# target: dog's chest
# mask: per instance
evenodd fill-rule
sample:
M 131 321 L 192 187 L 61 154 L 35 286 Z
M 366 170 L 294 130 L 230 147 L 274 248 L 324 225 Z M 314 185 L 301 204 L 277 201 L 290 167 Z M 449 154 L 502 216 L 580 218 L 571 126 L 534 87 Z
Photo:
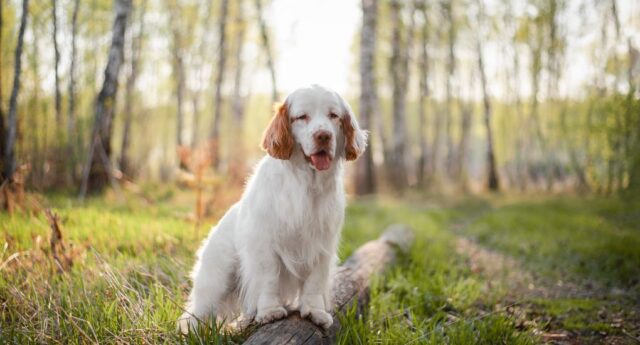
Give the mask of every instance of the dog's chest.
M 299 198 L 291 208 L 287 214 L 281 214 L 283 225 L 288 229 L 281 234 L 294 241 L 317 240 L 325 233 L 331 233 L 337 231 L 338 223 L 344 212 L 335 197 L 330 197 L 324 196 L 315 198 L 310 196 L 308 197 Z
M 283 221 L 286 231 L 279 232 L 276 240 L 278 253 L 287 267 L 304 275 L 304 271 L 313 266 L 321 255 L 333 255 L 334 248 L 344 210 L 336 196 L 326 196 L 315 199 L 311 197 L 298 199 L 298 206 L 303 206 L 296 210 L 298 214 L 289 214 Z

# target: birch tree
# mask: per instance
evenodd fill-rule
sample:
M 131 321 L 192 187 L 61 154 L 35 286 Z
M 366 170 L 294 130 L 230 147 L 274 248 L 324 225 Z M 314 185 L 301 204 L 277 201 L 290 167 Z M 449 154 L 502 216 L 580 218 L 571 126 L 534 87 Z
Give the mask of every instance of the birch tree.
M 2 86 L 3 62 L 3 54 L 0 53 L 0 177 L 3 168 L 4 154 L 4 149 L 6 138 L 5 116 L 4 107 L 3 90 Z M 3 37 L 4 19 L 3 13 L 4 1 L 0 0 L 0 47 L 3 47 Z M 0 181 L 2 180 L 1 176 Z
M 116 0 L 114 4 L 115 16 L 112 33 L 112 39 L 109 51 L 107 64 L 104 73 L 104 81 L 95 103 L 94 124 L 91 136 L 89 151 L 81 188 L 81 199 L 85 196 L 88 191 L 102 191 L 113 178 L 111 171 L 111 140 L 116 97 L 118 86 L 118 78 L 124 58 L 124 44 L 127 22 L 132 6 L 131 0 Z
M 487 138 L 487 150 L 486 154 L 487 174 L 487 188 L 491 191 L 497 191 L 499 188 L 499 181 L 496 167 L 494 147 L 493 134 L 491 123 L 492 114 L 491 101 L 488 89 L 484 62 L 482 40 L 485 38 L 480 35 L 480 29 L 485 26 L 484 15 L 484 9 L 482 0 L 478 0 L 478 4 L 479 8 L 478 13 L 478 28 L 476 32 L 476 48 L 478 72 L 479 72 L 483 99 L 484 122 Z
M 52 6 L 52 40 L 54 52 L 54 77 L 55 99 L 55 111 L 56 127 L 58 136 L 57 140 L 61 139 L 63 125 L 62 120 L 62 111 L 61 107 L 62 103 L 60 85 L 59 67 L 60 63 L 60 53 L 58 43 L 58 31 L 57 0 L 52 0 L 51 4 Z
M 406 92 L 408 76 L 408 60 L 406 47 L 410 47 L 410 44 L 403 45 L 401 9 L 400 1 L 394 0 L 389 4 L 391 5 L 392 37 L 392 52 L 390 64 L 392 83 L 392 100 L 393 136 L 392 140 L 393 144 L 392 150 L 393 150 L 392 161 L 389 165 L 391 182 L 399 191 L 408 186 L 408 180 L 406 166 L 406 146 L 408 139 L 408 135 L 406 125 Z M 407 36 L 410 37 L 413 28 L 409 28 Z
M 22 12 L 15 53 L 13 86 L 10 98 L 6 139 L 4 150 L 4 163 L 2 175 L 3 179 L 9 181 L 10 185 L 13 181 L 14 173 L 17 167 L 15 153 L 15 147 L 18 129 L 17 116 L 18 98 L 21 85 L 22 59 L 24 36 L 26 29 L 29 12 L 29 0 L 22 0 Z
M 219 169 L 220 159 L 220 124 L 222 113 L 222 90 L 224 79 L 224 74 L 226 65 L 227 43 L 226 39 L 228 7 L 228 0 L 221 0 L 220 5 L 220 14 L 218 32 L 219 37 L 218 44 L 217 73 L 215 83 L 214 106 L 214 110 L 213 125 L 211 134 L 212 148 L 212 161 L 215 170 Z
M 525 133 L 525 116 L 522 104 L 520 82 L 521 78 L 520 63 L 520 54 L 518 36 L 518 27 L 514 13 L 513 4 L 509 1 L 505 1 L 506 8 L 505 9 L 504 21 L 506 28 L 507 38 L 505 44 L 507 48 L 510 46 L 513 56 L 510 67 L 506 68 L 508 93 L 510 94 L 514 104 L 512 111 L 515 116 L 516 122 L 516 132 L 521 133 Z M 526 146 L 526 135 L 520 134 L 515 138 L 515 178 L 521 191 L 525 190 L 527 185 L 526 158 L 527 151 Z
M 266 56 L 267 61 L 267 65 L 270 75 L 272 86 L 272 101 L 277 103 L 278 99 L 278 93 L 276 81 L 276 73 L 273 55 L 271 49 L 270 39 L 266 22 L 263 16 L 263 10 L 261 0 L 255 0 L 254 3 L 256 8 L 258 19 L 259 28 L 264 51 Z
M 141 4 L 138 10 L 137 31 L 131 33 L 131 47 L 130 51 L 131 57 L 129 63 L 129 71 L 126 82 L 125 89 L 125 100 L 123 116 L 123 131 L 120 155 L 119 158 L 119 168 L 124 175 L 130 177 L 134 174 L 130 158 L 130 144 L 131 130 L 133 119 L 133 108 L 135 88 L 137 81 L 140 58 L 145 31 L 145 17 L 147 0 L 142 0 Z
M 204 9 L 200 11 L 201 17 L 199 18 L 200 25 L 196 27 L 200 29 L 200 38 L 197 43 L 197 51 L 194 55 L 191 61 L 191 65 L 194 76 L 194 82 L 190 83 L 191 88 L 190 90 L 192 113 L 191 149 L 196 148 L 199 139 L 200 117 L 200 99 L 203 89 L 205 89 L 204 85 L 208 84 L 209 76 L 204 73 L 204 66 L 207 59 L 207 48 L 209 48 L 208 42 L 205 38 L 210 30 L 211 14 L 213 6 L 213 1 L 209 0 L 204 3 Z
M 429 55 L 427 47 L 427 43 L 429 39 L 429 20 L 426 1 L 420 1 L 417 6 L 423 19 L 421 30 L 420 41 L 419 80 L 418 120 L 418 138 L 419 152 L 417 170 L 417 179 L 418 185 L 423 186 L 426 182 L 427 177 L 425 172 L 430 171 L 426 164 L 433 164 L 429 162 L 429 157 L 426 134 L 427 114 L 427 104 L 430 94 L 428 82 L 429 74 Z
M 452 83 L 455 78 L 456 68 L 456 63 L 455 48 L 457 36 L 455 21 L 453 0 L 446 0 L 441 3 L 443 12 L 447 27 L 448 52 L 447 59 L 446 94 L 446 105 L 445 128 L 445 144 L 446 152 L 445 166 L 450 173 L 454 173 L 452 177 L 456 178 L 455 173 L 455 155 L 453 143 L 453 135 L 452 130 L 454 107 L 454 92 Z
M 377 0 L 362 0 L 362 5 L 363 21 L 360 39 L 360 115 L 359 120 L 362 128 L 371 129 L 372 121 L 375 117 L 374 113 L 377 108 L 377 87 L 375 75 L 375 61 L 377 20 L 378 12 L 378 4 Z M 356 193 L 360 195 L 374 193 L 376 189 L 375 172 L 375 168 L 373 160 L 373 153 L 372 136 L 369 136 L 368 142 L 368 146 L 363 155 L 356 163 L 355 185 Z
M 183 138 L 184 118 L 183 112 L 184 108 L 183 104 L 185 99 L 186 83 L 185 59 L 186 52 L 185 45 L 186 37 L 183 23 L 185 14 L 180 5 L 172 1 L 168 8 L 170 12 L 169 17 L 169 24 L 171 32 L 171 55 L 172 59 L 171 63 L 174 82 L 174 93 L 176 97 L 176 142 L 179 147 L 184 144 Z M 216 99 L 216 105 L 218 100 Z
M 76 125 L 76 81 L 77 49 L 78 23 L 78 19 L 80 0 L 74 0 L 73 5 L 71 28 L 71 50 L 69 71 L 68 94 L 68 102 L 67 133 L 67 159 L 69 160 L 71 172 L 70 172 L 72 179 L 76 178 L 77 151 L 76 146 L 79 145 L 78 135 Z
M 233 44 L 235 45 L 233 54 L 235 62 L 234 71 L 234 81 L 232 101 L 232 120 L 234 135 L 232 139 L 232 145 L 230 149 L 229 174 L 236 182 L 241 184 L 244 180 L 245 162 L 243 129 L 244 125 L 245 109 L 245 98 L 242 94 L 242 85 L 244 64 L 243 59 L 243 55 L 246 31 L 246 22 L 244 14 L 244 2 L 241 0 L 235 1 L 234 14 L 234 35 Z

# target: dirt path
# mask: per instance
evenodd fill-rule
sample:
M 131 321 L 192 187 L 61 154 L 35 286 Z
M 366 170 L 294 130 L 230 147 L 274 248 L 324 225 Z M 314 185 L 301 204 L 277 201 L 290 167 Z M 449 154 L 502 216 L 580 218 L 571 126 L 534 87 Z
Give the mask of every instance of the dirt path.
M 560 344 L 640 344 L 640 313 L 635 310 L 638 306 L 620 305 L 618 297 L 623 296 L 625 292 L 605 289 L 592 282 L 581 285 L 571 282 L 558 281 L 553 282 L 525 269 L 522 264 L 512 257 L 484 247 L 465 237 L 458 236 L 456 242 L 456 253 L 468 258 L 468 264 L 471 271 L 485 278 L 488 289 L 506 289 L 503 301 L 498 305 L 493 306 L 494 311 L 504 308 L 505 312 L 515 319 L 518 328 L 529 330 L 538 335 L 545 343 Z M 596 300 L 602 304 L 597 311 L 582 311 L 578 306 L 575 310 L 569 307 L 566 313 L 550 312 L 550 304 L 584 301 Z M 588 328 L 604 328 L 600 331 L 581 331 L 566 329 L 565 324 L 574 319 L 584 322 Z M 543 304 L 548 301 L 548 305 Z

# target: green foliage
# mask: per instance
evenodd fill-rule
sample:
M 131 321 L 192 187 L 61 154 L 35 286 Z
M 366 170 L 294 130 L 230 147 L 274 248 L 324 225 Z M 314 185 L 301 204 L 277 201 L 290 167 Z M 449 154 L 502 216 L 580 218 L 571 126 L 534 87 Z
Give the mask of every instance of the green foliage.
M 533 330 L 563 329 L 580 334 L 596 336 L 601 332 L 618 334 L 603 311 L 616 317 L 631 317 L 632 296 L 638 284 L 638 202 L 613 199 L 542 198 L 527 200 L 498 196 L 491 199 L 429 200 L 413 196 L 411 203 L 385 198 L 357 201 L 348 206 L 340 257 L 344 259 L 363 243 L 378 236 L 388 225 L 399 222 L 409 224 L 416 231 L 416 242 L 410 253 L 400 256 L 395 267 L 372 281 L 370 303 L 362 309 L 352 308 L 339 317 L 342 328 L 337 341 L 341 344 L 401 343 L 444 344 L 529 344 L 541 341 Z M 52 343 L 116 342 L 137 343 L 239 343 L 250 333 L 226 333 L 216 324 L 205 325 L 199 334 L 183 337 L 177 333 L 175 324 L 189 289 L 187 274 L 194 260 L 194 253 L 206 231 L 186 221 L 192 195 L 168 186 L 143 186 L 137 195 L 125 194 L 126 202 L 116 202 L 114 194 L 79 205 L 63 194 L 49 195 L 48 201 L 61 216 L 64 237 L 75 263 L 70 271 L 60 274 L 52 262 L 47 241 L 49 228 L 42 215 L 0 214 L 0 232 L 4 233 L 4 248 L 1 253 L 0 298 L 2 302 L 0 342 L 25 343 L 45 342 Z M 491 276 L 471 269 L 469 256 L 457 247 L 460 234 L 473 237 L 483 245 L 520 262 L 543 281 L 583 284 L 588 281 L 623 290 L 621 295 L 609 297 L 598 296 L 545 298 L 523 294 L 500 276 Z M 513 312 L 511 305 L 526 310 L 525 317 Z

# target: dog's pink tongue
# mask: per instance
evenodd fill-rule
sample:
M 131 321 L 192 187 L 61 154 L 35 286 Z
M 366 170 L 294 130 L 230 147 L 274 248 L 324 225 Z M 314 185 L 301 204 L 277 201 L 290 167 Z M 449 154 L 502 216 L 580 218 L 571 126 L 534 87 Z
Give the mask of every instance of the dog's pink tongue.
M 310 156 L 312 164 L 316 169 L 321 171 L 329 169 L 331 162 L 331 160 L 328 154 L 324 153 L 322 154 L 314 154 Z

